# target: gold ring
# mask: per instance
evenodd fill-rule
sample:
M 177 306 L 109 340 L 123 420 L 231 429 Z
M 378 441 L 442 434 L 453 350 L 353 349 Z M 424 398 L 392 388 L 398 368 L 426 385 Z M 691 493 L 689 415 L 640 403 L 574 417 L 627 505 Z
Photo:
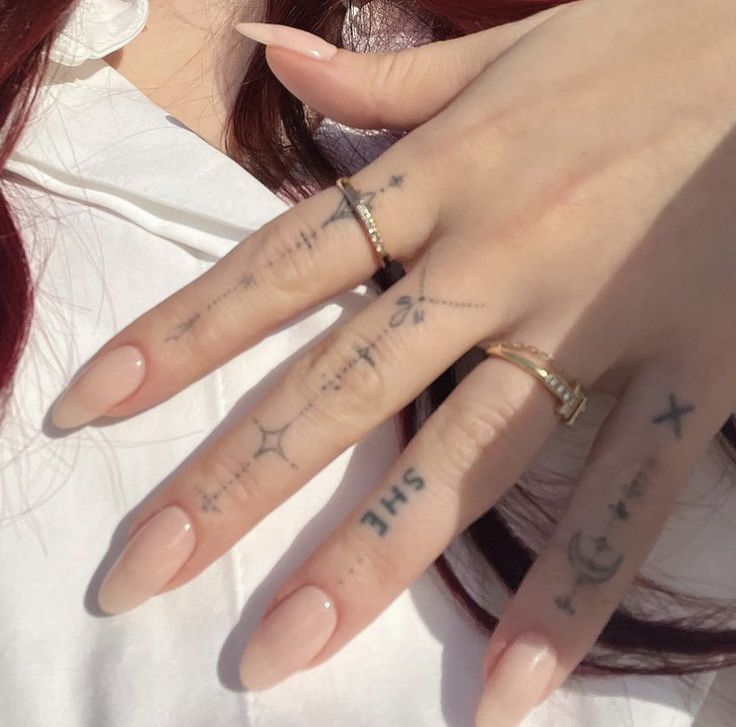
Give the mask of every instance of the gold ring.
M 347 177 L 340 177 L 336 183 L 356 218 L 363 228 L 371 244 L 377 255 L 381 267 L 386 268 L 392 262 L 384 243 L 369 205 L 352 186 Z
M 568 427 L 572 427 L 579 416 L 586 410 L 588 401 L 584 387 L 578 381 L 571 377 L 555 363 L 550 355 L 533 346 L 511 341 L 497 341 L 487 340 L 478 344 L 487 354 L 500 357 L 533 374 L 560 402 L 556 412 Z

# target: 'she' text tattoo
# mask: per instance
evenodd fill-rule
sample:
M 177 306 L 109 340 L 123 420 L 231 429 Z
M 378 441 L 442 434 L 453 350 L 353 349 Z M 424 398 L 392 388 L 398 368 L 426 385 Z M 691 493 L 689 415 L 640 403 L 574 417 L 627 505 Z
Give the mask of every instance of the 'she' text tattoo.
M 391 485 L 380 499 L 378 504 L 364 512 L 360 518 L 360 523 L 372 528 L 378 536 L 384 537 L 389 530 L 394 518 L 398 516 L 409 504 L 415 493 L 425 488 L 426 484 L 425 479 L 411 466 L 404 473 L 399 483 Z

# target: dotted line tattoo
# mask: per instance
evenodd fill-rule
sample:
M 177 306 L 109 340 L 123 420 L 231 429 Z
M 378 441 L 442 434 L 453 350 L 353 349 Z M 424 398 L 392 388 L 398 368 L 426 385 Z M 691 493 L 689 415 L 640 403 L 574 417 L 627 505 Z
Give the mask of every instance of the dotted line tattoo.
M 374 369 L 378 368 L 380 347 L 393 329 L 408 323 L 418 325 L 424 322 L 429 306 L 441 306 L 458 309 L 483 308 L 485 304 L 429 296 L 426 291 L 427 265 L 421 271 L 417 296 L 401 296 L 396 302 L 396 308 L 390 315 L 388 321 L 372 340 L 355 345 L 354 354 L 346 360 L 340 368 L 330 374 L 322 373 L 318 392 L 310 399 L 305 402 L 292 418 L 279 426 L 266 426 L 257 419 L 253 420 L 259 436 L 258 444 L 248 461 L 240 465 L 239 471 L 227 481 L 214 490 L 197 489 L 201 496 L 200 508 L 203 512 L 220 513 L 219 500 L 233 484 L 244 485 L 239 481 L 258 460 L 267 456 L 275 457 L 285 463 L 293 470 L 298 469 L 298 465 L 288 453 L 287 440 L 293 425 L 310 411 L 319 397 L 342 389 L 346 377 L 358 366 L 368 366 Z M 317 234 L 313 232 L 302 232 L 293 246 L 283 249 L 277 258 L 266 261 L 267 267 L 303 248 L 311 248 L 317 239 Z M 239 287 L 251 287 L 257 283 L 252 274 L 246 274 L 233 286 L 212 300 L 206 307 L 208 311 L 230 295 Z M 425 481 L 411 467 L 405 474 L 402 486 L 420 490 Z M 387 185 L 365 195 L 372 203 L 376 195 L 385 193 L 388 189 L 402 187 L 404 176 L 392 176 Z M 174 329 L 167 340 L 184 335 L 200 318 L 202 314 L 198 313 Z M 392 492 L 392 498 L 381 502 L 384 509 L 391 513 L 406 494 L 398 486 Z M 352 209 L 342 207 L 345 198 L 323 224 L 322 228 L 348 215 L 352 218 Z M 381 517 L 374 511 L 373 527 L 378 526 Z
M 585 584 L 599 584 L 609 581 L 619 570 L 625 555 L 613 546 L 610 539 L 612 531 L 630 518 L 630 505 L 642 497 L 649 483 L 648 475 L 655 462 L 654 458 L 650 456 L 632 481 L 623 486 L 621 497 L 615 502 L 608 505 L 608 521 L 603 532 L 588 536 L 581 530 L 576 531 L 569 540 L 567 550 L 567 560 L 576 578 L 566 594 L 555 597 L 554 602 L 560 610 L 571 616 L 576 613 L 574 597 L 579 588 Z
M 255 285 L 255 278 L 249 273 L 244 273 L 235 284 L 228 288 L 212 299 L 206 304 L 204 310 L 209 312 L 220 303 L 231 295 L 237 290 L 242 289 L 249 289 Z M 202 312 L 197 312 L 187 320 L 173 327 L 169 332 L 164 340 L 166 342 L 173 341 L 177 341 L 185 334 L 191 330 L 194 326 L 202 317 Z
M 396 309 L 390 318 L 389 327 L 396 328 L 408 323 L 418 325 L 425 320 L 427 306 L 431 305 L 465 309 L 472 308 L 477 309 L 484 308 L 485 304 L 466 301 L 450 300 L 426 295 L 426 279 L 427 265 L 421 269 L 418 294 L 416 296 L 402 295 L 396 301 Z
M 221 513 L 218 503 L 219 498 L 228 490 L 230 486 L 241 479 L 247 473 L 251 463 L 247 463 L 241 464 L 239 468 L 229 480 L 222 484 L 217 489 L 207 493 L 198 486 L 196 488 L 201 495 L 200 508 L 203 512 L 210 513 Z
M 288 455 L 285 445 L 286 436 L 290 428 L 313 407 L 319 397 L 329 392 L 336 392 L 342 389 L 345 377 L 359 365 L 369 366 L 374 369 L 378 367 L 378 355 L 380 346 L 391 333 L 392 329 L 407 322 L 406 314 L 397 324 L 394 311 L 389 321 L 372 340 L 355 346 L 354 353 L 340 368 L 329 376 L 324 371 L 321 375 L 322 380 L 317 394 L 306 402 L 292 418 L 280 427 L 266 427 L 257 420 L 253 420 L 260 434 L 260 442 L 250 461 L 243 465 L 243 474 L 259 458 L 267 454 L 273 454 L 289 465 L 290 469 L 297 469 L 299 465 Z M 206 512 L 220 512 L 216 502 L 238 478 L 233 478 L 214 492 L 206 492 L 199 490 L 202 495 L 201 509 Z M 438 305 L 452 304 L 455 308 L 483 307 L 484 304 L 469 303 L 422 297 L 423 293 L 417 298 L 417 305 L 434 302 Z M 423 309 L 420 317 L 415 317 L 412 322 L 415 326 L 424 322 L 425 317 Z M 422 272 L 420 286 L 421 291 L 425 290 L 426 266 Z M 404 311 L 403 295 L 397 302 L 400 314 Z M 394 497 L 400 497 L 400 493 Z
M 632 502 L 641 498 L 648 483 L 648 473 L 656 460 L 651 456 L 635 478 L 625 486 L 622 497 L 615 502 L 608 504 L 609 520 L 604 533 L 588 536 L 581 530 L 575 532 L 568 543 L 567 558 L 575 576 L 574 583 L 568 592 L 553 599 L 559 609 L 571 616 L 576 612 L 573 598 L 578 587 L 587 583 L 603 583 L 611 579 L 618 571 L 624 559 L 624 554 L 616 550 L 609 541 L 610 532 L 615 524 L 622 524 L 630 519 Z M 677 439 L 682 439 L 682 418 L 696 409 L 692 403 L 679 403 L 675 393 L 669 393 L 669 409 L 649 419 L 652 424 L 671 423 L 673 433 Z
M 177 341 L 201 321 L 204 313 L 209 312 L 238 289 L 249 289 L 257 285 L 257 281 L 252 272 L 248 271 L 241 275 L 237 282 L 213 298 L 205 305 L 203 310 L 195 313 L 187 319 L 171 328 L 164 339 L 165 342 Z M 306 250 L 311 251 L 315 248 L 318 238 L 318 232 L 314 230 L 303 230 L 298 233 L 295 241 L 281 250 L 276 256 L 265 260 L 264 264 L 265 268 L 272 268 L 287 258 Z M 391 189 L 400 189 L 405 179 L 404 175 L 392 175 L 386 185 L 376 190 L 366 192 L 363 195 L 371 209 L 375 198 Z M 352 210 L 345 199 L 342 196 L 336 208 L 321 225 L 320 230 L 337 221 L 344 219 L 354 219 Z

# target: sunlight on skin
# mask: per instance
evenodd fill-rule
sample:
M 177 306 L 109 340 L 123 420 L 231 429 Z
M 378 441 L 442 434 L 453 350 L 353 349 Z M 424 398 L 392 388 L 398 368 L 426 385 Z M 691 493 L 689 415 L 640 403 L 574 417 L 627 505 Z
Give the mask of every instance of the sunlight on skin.
M 217 148 L 224 152 L 224 137 L 229 109 L 238 90 L 240 81 L 256 44 L 231 30 L 236 21 L 260 20 L 263 12 L 262 0 L 248 0 L 237 4 L 230 0 L 151 0 L 149 19 L 144 31 L 122 49 L 109 55 L 105 60 L 153 101 Z M 176 43 L 169 42 L 172 36 L 176 38 Z

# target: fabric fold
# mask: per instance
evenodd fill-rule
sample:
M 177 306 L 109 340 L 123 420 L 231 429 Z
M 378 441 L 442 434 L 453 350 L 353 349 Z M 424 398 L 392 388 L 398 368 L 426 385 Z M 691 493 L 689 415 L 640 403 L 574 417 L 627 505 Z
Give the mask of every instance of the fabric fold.
M 58 67 L 53 79 L 43 87 L 32 121 L 7 165 L 7 170 L 57 194 L 107 209 L 135 222 L 149 231 L 217 259 L 228 252 L 234 244 L 289 208 L 286 204 L 239 165 L 220 154 L 214 154 L 211 145 L 155 104 L 103 61 L 90 61 L 82 68 Z M 181 204 L 182 190 L 190 192 L 186 208 Z M 110 109 L 113 95 L 116 108 Z M 176 190 L 170 180 L 177 179 Z

